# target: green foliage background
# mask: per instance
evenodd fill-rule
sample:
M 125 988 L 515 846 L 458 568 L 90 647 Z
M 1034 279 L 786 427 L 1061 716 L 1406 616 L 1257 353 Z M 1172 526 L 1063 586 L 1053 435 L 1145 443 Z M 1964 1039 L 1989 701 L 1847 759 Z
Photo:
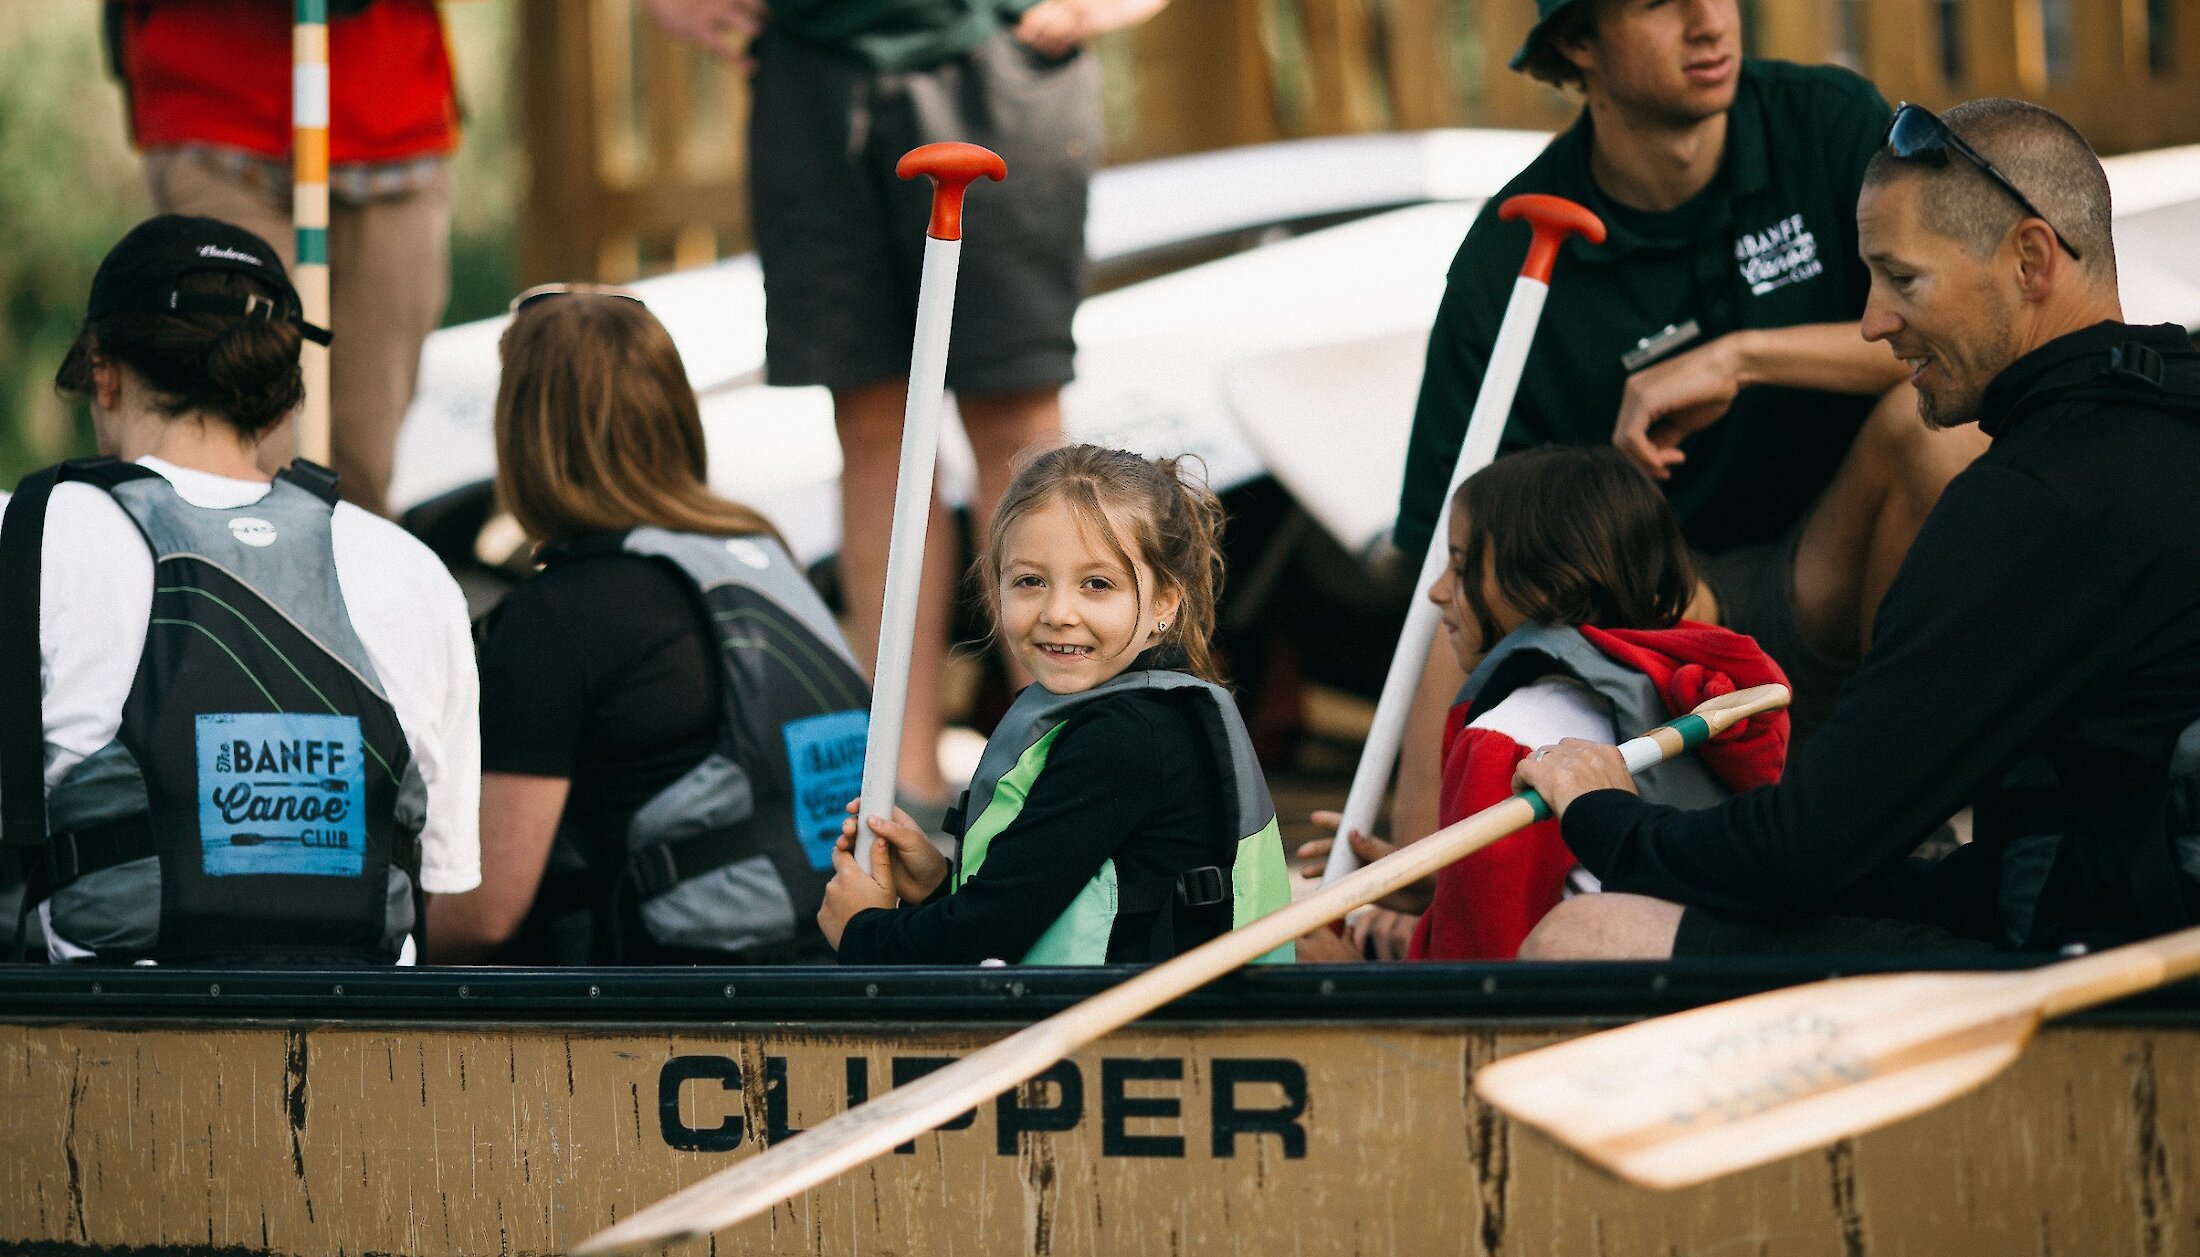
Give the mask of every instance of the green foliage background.
M 100 34 L 101 5 L 81 0 L 0 0 L 0 488 L 11 488 L 23 473 L 56 459 L 92 450 L 87 415 L 52 392 L 51 377 L 77 328 L 92 274 L 111 243 L 153 209 L 128 137 L 119 88 L 108 72 Z M 445 323 L 469 321 L 500 310 L 512 289 L 517 218 L 525 174 L 514 136 L 516 95 L 512 64 L 517 0 L 473 0 L 447 6 L 446 16 L 457 61 L 467 131 L 457 160 L 452 250 L 452 296 Z

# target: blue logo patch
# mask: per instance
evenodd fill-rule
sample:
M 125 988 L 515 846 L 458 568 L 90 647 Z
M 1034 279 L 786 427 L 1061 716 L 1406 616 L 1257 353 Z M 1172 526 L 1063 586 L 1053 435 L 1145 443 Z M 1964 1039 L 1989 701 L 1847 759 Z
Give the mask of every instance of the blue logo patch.
M 847 803 L 860 795 L 868 717 L 866 711 L 855 709 L 794 720 L 783 725 L 793 796 L 793 819 L 797 836 L 815 869 L 830 869 L 833 846 L 840 836 Z
M 272 713 L 198 714 L 196 728 L 202 868 L 208 877 L 262 874 L 357 877 L 363 872 L 366 838 L 365 811 L 365 752 L 359 721 L 355 716 Z

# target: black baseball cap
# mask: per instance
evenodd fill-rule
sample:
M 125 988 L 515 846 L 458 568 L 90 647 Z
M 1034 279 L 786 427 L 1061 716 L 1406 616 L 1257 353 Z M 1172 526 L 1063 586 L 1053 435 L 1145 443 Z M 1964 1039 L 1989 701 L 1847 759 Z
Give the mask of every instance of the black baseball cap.
M 86 322 L 121 313 L 220 313 L 281 320 L 297 325 L 306 338 L 326 346 L 332 338 L 328 330 L 304 321 L 301 301 L 276 251 L 257 234 L 215 218 L 164 213 L 142 222 L 125 235 L 106 255 L 94 276 L 87 307 Z M 208 271 L 230 271 L 246 274 L 275 295 L 274 299 L 178 291 L 177 282 L 185 275 Z
M 1555 17 L 1561 12 L 1573 6 L 1583 0 L 1535 0 L 1537 19 L 1520 46 L 1508 61 L 1509 68 L 1518 71 L 1523 69 L 1531 52 L 1552 24 Z

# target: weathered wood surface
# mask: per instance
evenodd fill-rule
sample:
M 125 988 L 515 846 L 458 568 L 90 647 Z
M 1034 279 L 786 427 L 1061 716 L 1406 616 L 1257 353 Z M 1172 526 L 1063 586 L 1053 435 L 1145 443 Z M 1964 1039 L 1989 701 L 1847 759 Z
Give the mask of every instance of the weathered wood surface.
M 2200 1252 L 2200 1033 L 2093 1025 L 2052 1027 L 2007 1075 L 1948 1107 L 1862 1139 L 1677 1194 L 1624 1187 L 1473 1100 L 1467 1078 L 1478 1063 L 1552 1040 L 1553 1031 L 1445 1026 L 1133 1027 L 954 1128 L 684 1253 L 1522 1254 L 1940 1255 L 1961 1253 L 2168 1254 Z M 326 1253 L 512 1254 L 553 1251 L 778 1136 L 838 1111 L 857 1093 L 990 1040 L 982 1030 L 861 1033 L 397 1026 L 109 1028 L 18 1023 L 0 1028 L 0 1243 Z

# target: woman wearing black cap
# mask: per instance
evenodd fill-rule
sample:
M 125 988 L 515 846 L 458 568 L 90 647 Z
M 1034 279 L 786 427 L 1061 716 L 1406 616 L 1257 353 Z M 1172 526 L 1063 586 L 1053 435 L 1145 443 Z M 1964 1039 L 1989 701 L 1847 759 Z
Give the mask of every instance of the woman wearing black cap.
M 298 298 L 273 250 L 257 236 L 216 220 L 165 214 L 138 226 L 111 251 L 95 277 L 84 326 L 55 379 L 60 391 L 87 399 L 103 459 L 68 462 L 24 480 L 0 530 L 0 839 L 30 855 L 31 893 L 52 960 L 385 963 L 414 954 L 421 894 L 465 891 L 478 883 L 476 682 L 463 597 L 431 552 L 388 522 L 335 500 L 333 474 L 302 461 L 271 479 L 257 468 L 258 446 L 301 402 L 300 338 L 327 336 L 302 322 Z

